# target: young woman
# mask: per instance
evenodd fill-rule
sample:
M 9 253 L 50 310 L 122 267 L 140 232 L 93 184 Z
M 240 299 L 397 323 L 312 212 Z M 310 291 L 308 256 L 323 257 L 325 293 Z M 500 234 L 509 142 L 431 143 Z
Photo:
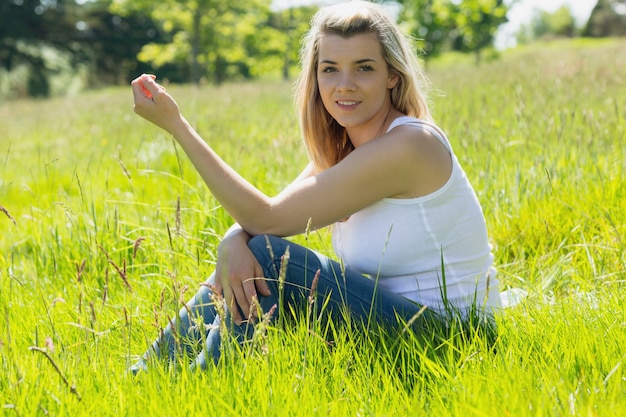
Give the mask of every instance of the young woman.
M 259 307 L 264 313 L 276 306 L 275 316 L 305 305 L 315 275 L 318 304 L 327 301 L 325 308 L 332 314 L 341 311 L 354 321 L 389 325 L 408 322 L 424 307 L 445 319 L 451 310 L 465 316 L 474 308 L 488 316 L 501 305 L 483 213 L 478 201 L 444 133 L 432 121 L 423 91 L 426 82 L 410 44 L 379 6 L 365 1 L 353 1 L 322 8 L 315 16 L 301 51 L 302 73 L 297 83 L 296 98 L 304 140 L 311 161 L 294 182 L 273 198 L 262 193 L 230 168 L 186 121 L 172 97 L 149 75 L 143 75 L 131 82 L 136 113 L 174 136 L 220 203 L 236 222 L 219 245 L 217 267 L 208 282 L 163 333 L 133 370 L 144 368 L 146 357 L 174 357 L 182 334 L 190 346 L 202 336 L 188 315 L 201 317 L 209 330 L 203 338 L 205 350 L 196 356 L 194 366 L 205 367 L 208 359 L 220 359 L 220 317 L 216 312 L 212 290 L 223 294 L 234 334 L 244 340 L 254 323 Z M 332 239 L 339 263 L 282 238 L 290 236 L 333 224 Z M 286 280 L 279 290 L 278 276 Z

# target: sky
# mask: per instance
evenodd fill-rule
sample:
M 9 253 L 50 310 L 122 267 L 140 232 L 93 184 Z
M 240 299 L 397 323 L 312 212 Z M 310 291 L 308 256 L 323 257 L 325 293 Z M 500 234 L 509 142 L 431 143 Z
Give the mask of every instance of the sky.
M 518 0 L 509 10 L 508 16 L 509 22 L 501 27 L 496 40 L 496 47 L 501 49 L 515 45 L 515 33 L 521 25 L 525 24 L 531 21 L 535 10 L 541 10 L 552 12 L 563 6 L 569 7 L 577 21 L 579 25 L 585 24 L 593 8 L 596 4 L 598 0 Z M 331 3 L 335 1 L 331 0 L 273 0 L 273 7 L 278 9 L 298 5 L 316 3 Z

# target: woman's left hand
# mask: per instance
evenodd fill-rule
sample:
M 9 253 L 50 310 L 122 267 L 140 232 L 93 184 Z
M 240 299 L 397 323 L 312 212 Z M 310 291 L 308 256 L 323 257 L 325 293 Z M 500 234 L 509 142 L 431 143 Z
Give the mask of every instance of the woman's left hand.
M 144 74 L 131 82 L 134 99 L 134 109 L 135 113 L 170 133 L 173 134 L 177 127 L 185 123 L 184 119 L 175 100 L 166 92 L 166 89 L 155 81 L 156 76 L 148 74 Z
M 271 293 L 265 278 L 263 269 L 248 246 L 249 235 L 241 229 L 227 234 L 218 247 L 218 256 L 215 271 L 215 288 L 218 293 L 222 293 L 235 323 L 239 325 L 245 320 L 250 319 L 254 321 L 258 318 L 258 296 L 270 296 Z

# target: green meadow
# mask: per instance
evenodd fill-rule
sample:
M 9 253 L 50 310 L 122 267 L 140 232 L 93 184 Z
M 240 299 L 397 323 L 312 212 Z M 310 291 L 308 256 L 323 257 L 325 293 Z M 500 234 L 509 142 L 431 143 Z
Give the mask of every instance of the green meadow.
M 131 88 L 112 88 L 42 101 L 22 100 L 0 103 L 0 414 L 10 416 L 148 416 L 219 415 L 252 416 L 618 416 L 626 413 L 626 40 L 557 42 L 505 51 L 500 58 L 475 65 L 472 57 L 446 56 L 426 67 L 433 86 L 430 97 L 436 121 L 445 129 L 484 207 L 502 290 L 518 289 L 519 302 L 497 316 L 498 334 L 494 350 L 480 333 L 448 332 L 446 337 L 427 340 L 405 332 L 400 339 L 381 332 L 364 333 L 323 324 L 307 313 L 294 326 L 280 322 L 263 326 L 252 342 L 241 348 L 227 340 L 221 364 L 205 372 L 192 373 L 185 367 L 156 367 L 133 378 L 124 372 L 213 269 L 218 241 L 231 223 L 173 139 L 133 114 Z M 281 80 L 218 86 L 167 86 L 190 121 L 226 161 L 259 188 L 271 195 L 289 183 L 307 163 L 292 105 L 292 84 Z M 332 253 L 327 230 L 293 238 L 326 253 Z

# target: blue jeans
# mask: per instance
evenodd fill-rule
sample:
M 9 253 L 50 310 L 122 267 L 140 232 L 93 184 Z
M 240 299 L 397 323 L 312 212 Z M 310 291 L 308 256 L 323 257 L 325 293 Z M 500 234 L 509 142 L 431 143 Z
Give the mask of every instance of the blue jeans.
M 361 324 L 398 326 L 409 321 L 419 312 L 421 306 L 377 285 L 376 281 L 353 271 L 346 270 L 338 263 L 320 254 L 282 238 L 262 235 L 249 240 L 249 246 L 262 268 L 271 292 L 271 296 L 259 296 L 259 303 L 263 312 L 268 312 L 275 305 L 274 318 L 279 314 L 285 314 L 292 310 L 299 311 L 309 303 L 313 280 L 318 270 L 320 271 L 312 307 L 319 313 L 322 309 L 334 319 L 343 320 L 347 318 Z M 190 302 L 181 310 L 175 320 L 168 325 L 143 357 L 147 358 L 155 355 L 159 358 L 174 360 L 177 354 L 195 355 L 195 360 L 191 367 L 205 369 L 209 358 L 215 363 L 219 361 L 221 342 L 220 331 L 221 319 L 216 310 L 210 287 L 204 284 Z M 255 326 L 250 322 L 245 322 L 238 326 L 231 322 L 227 326 L 241 343 L 252 335 Z M 279 276 L 284 280 L 281 297 L 279 290 Z M 282 258 L 288 249 L 289 259 L 283 263 Z M 285 263 L 287 271 L 280 271 Z M 225 319 L 230 321 L 228 313 Z

